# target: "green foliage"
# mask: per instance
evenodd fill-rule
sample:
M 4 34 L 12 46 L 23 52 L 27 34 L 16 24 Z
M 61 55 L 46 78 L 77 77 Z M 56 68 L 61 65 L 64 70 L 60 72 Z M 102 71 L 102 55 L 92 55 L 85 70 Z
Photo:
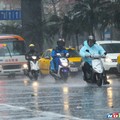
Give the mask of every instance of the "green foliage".
M 79 21 L 79 23 L 77 22 L 79 25 L 80 26 L 84 29 L 82 30 L 85 31 L 89 33 L 90 35 L 90 33 L 94 33 L 94 29 L 98 27 L 99 23 L 100 24 L 103 26 L 107 26 L 107 25 L 110 21 L 111 20 L 110 15 L 110 11 L 111 13 L 110 7 L 111 3 L 110 0 L 105 1 L 103 0 L 104 1 L 100 0 L 77 0 L 77 2 L 73 9 L 71 11 L 71 15 L 74 21 Z
M 59 31 L 59 29 L 61 22 L 60 18 L 56 15 L 52 15 L 48 20 L 47 23 L 45 20 L 44 24 L 44 28 L 43 26 L 44 33 L 48 34 L 50 36 L 57 34 Z
M 8 24 L 9 25 L 1 23 L 0 28 L 1 28 L 0 31 L 1 34 L 13 34 L 22 35 L 22 27 L 20 23 L 16 23 Z
M 48 22 L 45 22 L 44 27 L 44 31 L 45 35 L 50 37 L 53 38 L 53 36 L 61 34 L 60 33 L 61 30 L 62 32 L 62 37 L 71 39 L 69 38 L 73 35 L 77 36 L 76 37 L 76 39 L 78 39 L 78 35 L 84 34 L 86 32 L 89 34 L 94 34 L 95 30 L 99 30 L 101 33 L 102 35 L 105 29 L 108 25 L 113 26 L 113 25 L 118 28 L 120 29 L 120 0 L 116 0 L 113 2 L 110 1 L 112 0 L 76 0 L 75 4 L 72 5 L 66 14 L 60 18 L 60 16 L 57 16 L 57 14 L 55 11 L 52 16 L 50 13 L 48 18 L 50 18 L 45 20 Z M 54 6 L 55 8 L 55 3 Z
M 116 0 L 116 2 L 114 2 L 112 7 L 114 10 L 113 22 L 116 28 L 120 29 L 120 0 Z

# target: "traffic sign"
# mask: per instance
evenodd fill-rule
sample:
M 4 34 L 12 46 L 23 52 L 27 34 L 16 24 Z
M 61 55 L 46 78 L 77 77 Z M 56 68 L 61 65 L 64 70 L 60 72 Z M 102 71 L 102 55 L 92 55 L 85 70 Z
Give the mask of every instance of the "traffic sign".
M 21 10 L 0 10 L 0 20 L 20 20 L 21 18 Z

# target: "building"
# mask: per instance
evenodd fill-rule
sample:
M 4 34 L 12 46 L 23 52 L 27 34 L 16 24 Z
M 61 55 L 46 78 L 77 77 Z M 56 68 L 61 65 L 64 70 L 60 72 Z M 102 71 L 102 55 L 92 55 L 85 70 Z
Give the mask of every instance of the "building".
M 20 9 L 21 7 L 21 0 L 0 0 L 0 10 L 7 10 Z
M 15 21 L 17 20 L 12 20 L 13 18 L 13 14 L 10 13 L 12 12 L 8 13 L 10 9 L 11 10 L 20 10 L 21 8 L 21 0 L 0 0 L 0 26 L 2 31 L 2 27 L 3 29 L 5 25 L 9 25 L 12 26 L 17 25 L 22 22 L 20 21 L 22 20 L 17 21 L 19 20 Z M 18 13 L 14 13 L 16 14 L 16 16 L 20 16 L 21 14 L 18 15 Z M 14 14 L 14 18 L 17 18 L 19 17 L 15 17 L 15 16 Z

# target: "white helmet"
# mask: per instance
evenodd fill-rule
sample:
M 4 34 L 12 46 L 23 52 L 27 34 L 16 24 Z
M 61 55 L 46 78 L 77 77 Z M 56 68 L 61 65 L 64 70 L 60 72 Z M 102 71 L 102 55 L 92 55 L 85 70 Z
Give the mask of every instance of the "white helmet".
M 94 38 L 91 34 L 88 38 L 89 40 L 93 40 Z

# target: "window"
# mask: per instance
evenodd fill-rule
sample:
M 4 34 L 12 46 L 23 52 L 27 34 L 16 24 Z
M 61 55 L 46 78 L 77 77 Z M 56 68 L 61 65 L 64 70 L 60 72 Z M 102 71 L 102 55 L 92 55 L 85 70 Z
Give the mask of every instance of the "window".
M 113 43 L 111 44 L 101 44 L 101 45 L 105 50 L 107 53 L 120 53 L 120 43 Z
M 50 58 L 51 52 L 47 50 L 48 51 L 45 51 L 44 55 L 43 53 L 43 58 Z
M 75 50 L 69 49 L 68 50 L 70 57 L 80 57 L 79 53 Z
M 5 51 L 5 56 L 12 55 L 12 56 L 19 55 L 24 55 L 25 53 L 25 45 L 23 41 L 1 41 L 1 43 L 4 43 L 8 45 L 3 49 L 7 49 Z

